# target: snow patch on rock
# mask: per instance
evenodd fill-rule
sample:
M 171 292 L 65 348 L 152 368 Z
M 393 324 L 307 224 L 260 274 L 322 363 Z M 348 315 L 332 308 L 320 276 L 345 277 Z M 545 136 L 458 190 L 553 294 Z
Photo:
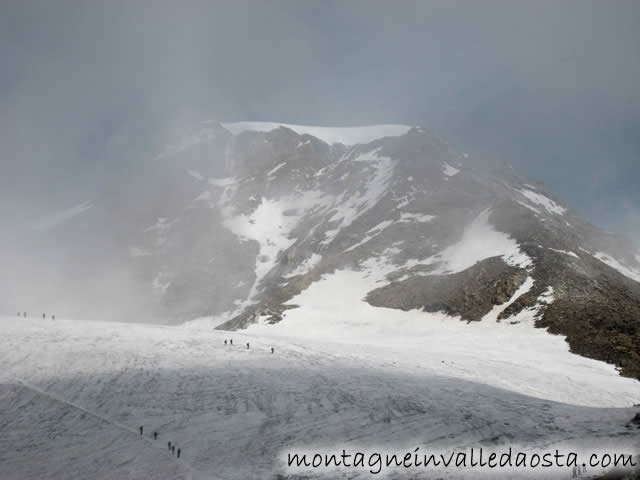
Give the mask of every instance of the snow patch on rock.
M 400 218 L 399 223 L 411 223 L 409 222 L 427 223 L 432 221 L 438 217 L 431 215 L 425 214 L 411 213 L 402 213 Z
M 237 183 L 237 179 L 233 177 L 229 177 L 227 178 L 209 178 L 208 181 L 209 184 L 218 187 L 227 187 Z
M 282 277 L 289 278 L 305 274 L 312 270 L 322 260 L 322 256 L 314 252 L 310 257 L 306 259 L 297 266 L 292 272 Z
M 538 205 L 542 206 L 549 212 L 555 214 L 561 215 L 566 212 L 566 208 L 559 205 L 544 195 L 527 189 L 520 189 L 519 192 L 523 195 L 530 201 Z
M 533 263 L 530 257 L 520 250 L 519 244 L 507 234 L 495 230 L 489 223 L 490 210 L 485 210 L 466 228 L 460 240 L 455 244 L 435 255 L 424 260 L 410 260 L 405 267 L 411 267 L 418 265 L 436 265 L 436 268 L 429 274 L 450 274 L 460 272 L 472 266 L 478 262 L 492 257 L 499 256 L 509 265 L 528 269 Z
M 209 201 L 211 196 L 211 192 L 209 191 L 204 191 L 194 199 L 195 202 L 202 201 Z
M 518 201 L 518 204 L 532 211 L 537 214 L 538 214 L 542 213 L 537 209 L 536 208 L 525 203 L 520 201 Z
M 325 238 L 321 243 L 326 246 L 330 244 L 343 229 L 349 226 L 359 217 L 376 205 L 379 200 L 386 194 L 396 164 L 391 158 L 380 155 L 378 148 L 346 159 L 355 162 L 367 162 L 371 167 L 371 172 L 365 186 L 362 190 L 347 196 L 343 193 L 334 199 L 333 206 L 335 212 L 327 221 L 339 223 L 334 229 L 325 232 Z
M 571 256 L 577 258 L 579 258 L 579 256 L 575 253 L 571 251 L 567 251 L 559 249 L 557 249 L 549 247 L 548 249 L 553 251 Z
M 554 291 L 552 286 L 548 286 L 546 290 L 538 297 L 535 305 L 531 307 L 523 309 L 518 313 L 505 320 L 511 324 L 524 324 L 533 327 L 537 318 L 540 313 L 541 308 L 552 303 L 555 299 L 553 293 Z M 542 330 L 546 332 L 546 329 Z
M 261 202 L 251 214 L 228 218 L 224 220 L 225 227 L 242 239 L 255 240 L 259 245 L 259 252 L 257 256 L 255 267 L 255 281 L 249 297 L 253 297 L 261 280 L 275 266 L 278 254 L 289 247 L 295 242 L 295 238 L 289 238 L 289 234 L 298 221 L 300 217 L 284 214 L 291 206 L 287 201 L 263 198 Z
M 382 232 L 384 230 L 395 222 L 392 220 L 387 220 L 380 223 L 372 228 L 366 232 L 365 236 L 362 240 L 348 248 L 344 251 L 347 252 L 353 250 L 366 243 Z
M 44 216 L 30 223 L 33 230 L 44 231 L 50 230 L 87 211 L 92 208 L 92 204 L 89 202 L 84 202 L 51 215 Z
M 532 277 L 528 276 L 520 287 L 516 291 L 508 301 L 500 305 L 496 305 L 482 318 L 482 322 L 487 322 L 492 323 L 499 322 L 498 316 L 521 296 L 530 291 L 534 284 L 534 280 Z
M 450 177 L 455 175 L 459 173 L 461 171 L 460 170 L 452 166 L 447 163 L 443 163 L 443 172 L 445 176 Z
M 202 175 L 198 172 L 194 170 L 190 170 L 191 169 L 187 170 L 187 172 L 191 177 L 197 180 L 202 181 L 205 179 L 203 175 Z
M 272 169 L 267 173 L 267 177 L 269 177 L 273 175 L 282 168 L 286 165 L 286 162 L 281 162 Z
M 175 220 L 170 223 L 168 217 L 158 217 L 155 224 L 145 228 L 144 232 L 156 231 L 161 234 L 166 233 L 171 227 L 175 222 Z
M 640 270 L 633 269 L 626 266 L 621 263 L 610 255 L 606 253 L 602 252 L 596 252 L 593 256 L 604 263 L 608 265 L 627 277 L 640 283 Z
M 165 273 L 161 272 L 155 276 L 152 282 L 152 286 L 155 293 L 161 295 L 165 295 L 171 283 Z

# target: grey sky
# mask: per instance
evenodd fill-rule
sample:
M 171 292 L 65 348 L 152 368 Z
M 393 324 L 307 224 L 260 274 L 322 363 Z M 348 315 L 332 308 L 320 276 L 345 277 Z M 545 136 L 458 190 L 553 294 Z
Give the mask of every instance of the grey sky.
M 4 217 L 17 209 L 27 217 L 86 200 L 105 183 L 113 180 L 124 166 L 163 142 L 166 131 L 200 119 L 264 120 L 323 125 L 352 125 L 382 123 L 419 124 L 433 129 L 471 153 L 506 160 L 523 173 L 536 177 L 589 219 L 605 227 L 633 234 L 640 230 L 640 3 L 633 1 L 450 1 L 289 1 L 167 2 L 155 1 L 0 1 L 0 198 Z

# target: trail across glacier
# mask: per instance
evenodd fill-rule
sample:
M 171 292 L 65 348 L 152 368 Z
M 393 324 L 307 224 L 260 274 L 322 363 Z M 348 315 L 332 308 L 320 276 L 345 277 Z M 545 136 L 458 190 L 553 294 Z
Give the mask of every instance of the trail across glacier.
M 407 355 L 392 360 L 398 353 L 384 347 L 269 337 L 243 332 L 206 331 L 194 328 L 60 320 L 18 319 L 0 318 L 3 334 L 0 341 L 0 459 L 5 479 L 153 478 L 158 479 L 217 478 L 228 479 L 270 478 L 287 473 L 280 460 L 284 452 L 319 445 L 350 448 L 355 446 L 422 447 L 470 446 L 475 444 L 548 446 L 562 443 L 596 445 L 629 441 L 628 420 L 633 416 L 634 408 L 586 408 L 533 397 L 452 376 L 460 366 L 451 357 L 430 366 L 431 357 L 418 358 L 418 345 L 407 345 Z M 165 451 L 168 439 L 182 447 L 184 462 L 178 462 Z M 142 440 L 135 430 L 143 424 L 146 432 L 159 431 L 159 441 Z M 600 394 L 601 407 L 615 405 Z M 224 340 L 232 338 L 235 344 L 224 346 Z M 442 472 L 454 479 L 456 472 Z
M 42 396 L 53 400 L 89 416 L 93 417 L 109 425 L 117 428 L 132 435 L 131 439 L 131 443 L 135 443 L 134 438 L 152 447 L 161 449 L 164 453 L 168 450 L 164 448 L 164 443 L 160 440 L 155 440 L 148 436 L 140 435 L 137 429 L 117 421 L 99 413 L 89 410 L 82 406 L 68 400 L 57 394 L 46 391 L 19 378 L 12 378 L 9 382 L 23 387 Z M 204 474 L 196 470 L 182 459 L 172 458 L 171 461 L 175 461 L 179 465 L 185 467 L 187 473 L 186 478 L 189 480 L 195 480 L 203 478 L 213 479 L 210 474 Z

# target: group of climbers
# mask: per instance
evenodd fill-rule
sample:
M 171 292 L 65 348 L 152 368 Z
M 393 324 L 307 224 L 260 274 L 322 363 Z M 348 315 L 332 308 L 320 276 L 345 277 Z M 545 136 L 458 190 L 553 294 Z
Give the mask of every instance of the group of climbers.
M 181 457 L 181 448 L 177 448 L 177 452 L 176 449 L 176 445 L 174 444 L 170 441 L 168 441 L 168 449 L 171 453 L 172 455 L 176 455 L 178 459 L 179 458 Z M 144 432 L 144 427 L 140 424 L 139 429 L 140 436 L 143 436 Z M 158 440 L 158 432 L 154 431 L 152 435 L 154 440 Z
M 176 448 L 176 444 L 169 441 L 167 443 L 168 450 L 172 455 L 176 455 L 177 458 L 180 458 L 182 453 L 181 448 Z M 224 345 L 233 345 L 233 339 L 228 339 L 230 340 L 224 339 Z M 140 436 L 144 436 L 144 429 L 143 425 L 139 425 L 139 432 Z M 152 435 L 154 441 L 158 439 L 158 432 L 154 431 Z M 271 354 L 274 354 L 275 350 L 275 347 L 270 347 Z M 250 349 L 250 344 L 248 341 L 245 348 Z
M 27 318 L 27 312 L 17 312 L 17 316 L 20 317 Z M 47 316 L 46 313 L 43 313 L 42 316 L 43 319 L 46 319 Z M 55 315 L 51 315 L 51 320 L 55 320 Z
M 224 341 L 224 345 L 233 345 L 233 339 L 228 339 L 230 340 L 225 339 Z M 273 346 L 271 347 L 270 348 L 271 354 L 274 354 L 275 350 Z M 246 349 L 250 349 L 250 344 L 248 341 L 246 344 Z
M 176 455 L 177 458 L 180 458 L 182 452 L 180 447 L 176 449 L 176 445 L 170 441 L 167 442 L 168 448 L 172 455 Z M 233 339 L 224 339 L 224 345 L 233 345 Z M 20 317 L 27 318 L 27 312 L 17 312 L 17 316 Z M 144 428 L 142 424 L 139 427 L 139 433 L 142 437 L 144 433 Z M 158 432 L 154 431 L 152 435 L 154 440 L 158 440 Z M 275 353 L 274 346 L 270 347 L 271 354 Z M 246 349 L 250 349 L 250 344 L 248 341 L 246 344 Z M 46 319 L 47 317 L 46 313 L 43 313 L 41 318 Z M 51 320 L 55 320 L 55 315 L 51 315 Z

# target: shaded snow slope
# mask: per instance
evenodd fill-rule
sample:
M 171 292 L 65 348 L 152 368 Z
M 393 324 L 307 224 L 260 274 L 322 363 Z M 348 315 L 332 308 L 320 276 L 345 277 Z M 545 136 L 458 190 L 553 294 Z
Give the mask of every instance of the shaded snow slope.
M 14 379 L 9 383 L 0 383 L 0 410 L 8 414 L 0 416 L 2 423 L 0 442 L 2 471 L 0 475 L 4 480 L 109 478 L 136 479 L 160 478 L 180 480 L 213 478 L 212 476 L 195 473 L 189 465 L 167 454 L 166 442 L 154 442 L 148 438 L 141 438 L 134 425 L 125 425 L 102 415 L 87 410 L 57 394 L 52 394 L 26 382 L 21 382 Z
M 21 320 L 0 317 L 0 458 L 3 478 L 26 480 L 47 478 L 84 479 L 140 478 L 169 479 L 222 479 L 275 478 L 276 472 L 286 473 L 278 460 L 285 451 L 324 446 L 349 449 L 362 447 L 425 448 L 477 445 L 543 447 L 557 445 L 622 449 L 628 439 L 626 425 L 634 409 L 588 408 L 546 401 L 450 376 L 470 366 L 459 354 L 429 354 L 435 345 L 421 351 L 408 345 L 408 354 L 392 360 L 399 352 L 380 347 L 297 341 L 233 332 L 191 330 L 186 328 L 90 322 Z M 180 463 L 165 450 L 169 440 L 182 448 L 183 456 Z M 598 399 L 602 405 L 623 404 L 624 393 L 615 399 L 612 395 Z M 597 395 L 586 388 L 574 391 L 576 398 L 596 399 Z M 493 365 L 510 375 L 509 363 L 497 362 Z M 235 346 L 223 346 L 223 339 L 233 337 Z M 145 436 L 141 439 L 135 429 L 144 424 Z M 442 472 L 445 478 L 461 478 L 458 474 Z M 160 436 L 156 442 L 149 436 L 154 429 Z M 372 478 L 367 471 L 361 474 L 352 478 Z M 474 472 L 465 478 L 483 478 Z M 568 478 L 565 470 L 555 478 Z M 497 478 L 493 470 L 485 478 Z M 330 478 L 346 478 L 334 473 Z

